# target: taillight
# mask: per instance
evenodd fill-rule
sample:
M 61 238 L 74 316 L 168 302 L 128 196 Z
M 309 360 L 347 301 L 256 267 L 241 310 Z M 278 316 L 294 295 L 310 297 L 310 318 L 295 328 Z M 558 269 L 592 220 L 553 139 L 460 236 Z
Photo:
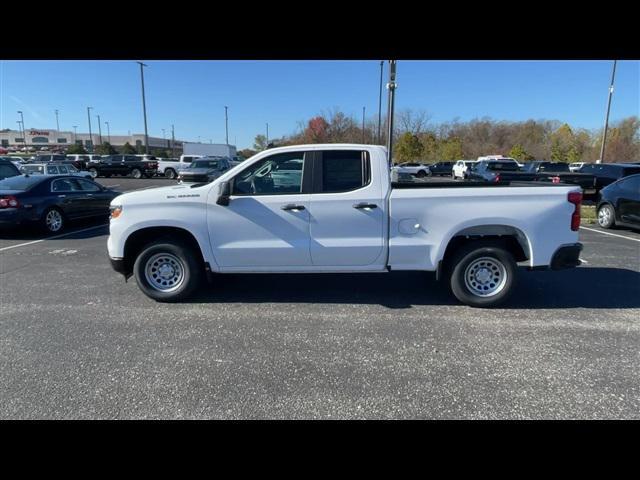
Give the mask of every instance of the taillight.
M 574 204 L 575 208 L 572 214 L 571 219 L 571 231 L 578 231 L 581 220 L 581 216 L 580 208 L 583 196 L 581 192 L 568 192 L 568 201 L 573 204 Z
M 15 208 L 19 207 L 20 203 L 19 203 L 18 199 L 13 196 L 3 196 L 1 197 L 0 198 L 0 208 Z
M 497 174 L 494 178 L 494 180 L 493 181 L 497 183 L 500 182 L 501 176 L 500 178 L 500 174 Z
M 551 179 L 552 183 L 556 184 L 560 183 L 560 177 L 558 176 L 553 176 L 555 177 L 551 177 Z

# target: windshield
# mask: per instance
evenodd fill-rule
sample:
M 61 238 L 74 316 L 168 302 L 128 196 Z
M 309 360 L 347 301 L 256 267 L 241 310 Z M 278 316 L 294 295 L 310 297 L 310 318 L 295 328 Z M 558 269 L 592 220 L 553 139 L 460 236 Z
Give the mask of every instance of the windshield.
M 202 168 L 213 169 L 217 169 L 219 166 L 219 161 L 217 160 L 197 160 L 192 162 L 189 168 L 193 169 Z

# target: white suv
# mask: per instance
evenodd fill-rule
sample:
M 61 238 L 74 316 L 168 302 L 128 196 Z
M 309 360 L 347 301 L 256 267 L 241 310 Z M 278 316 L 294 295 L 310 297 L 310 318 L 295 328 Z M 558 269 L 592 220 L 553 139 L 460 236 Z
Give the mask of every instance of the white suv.
M 392 167 L 397 170 L 398 173 L 402 173 L 414 175 L 419 178 L 423 178 L 431 174 L 428 165 L 420 163 L 414 163 L 408 162 L 406 163 L 402 163 Z
M 474 164 L 478 163 L 477 161 L 469 160 L 458 160 L 454 165 L 452 171 L 452 176 L 454 180 L 458 178 L 462 179 L 466 179 L 468 175 Z

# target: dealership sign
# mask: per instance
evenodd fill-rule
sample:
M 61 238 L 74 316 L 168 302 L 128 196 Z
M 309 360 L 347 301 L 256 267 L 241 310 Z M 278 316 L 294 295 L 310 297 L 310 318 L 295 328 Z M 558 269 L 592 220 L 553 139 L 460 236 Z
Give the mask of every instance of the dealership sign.
M 49 132 L 47 131 L 41 131 L 31 130 L 29 133 L 29 135 L 34 136 L 49 136 Z

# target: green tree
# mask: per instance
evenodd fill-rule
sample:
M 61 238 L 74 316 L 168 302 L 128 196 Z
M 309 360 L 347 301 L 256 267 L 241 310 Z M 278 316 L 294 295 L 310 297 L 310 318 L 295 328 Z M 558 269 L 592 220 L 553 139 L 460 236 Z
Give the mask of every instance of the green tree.
M 96 147 L 95 152 L 96 154 L 103 155 L 109 155 L 116 154 L 117 152 L 115 148 L 108 142 L 103 142 L 102 144 Z
M 261 151 L 266 149 L 267 147 L 267 139 L 265 135 L 259 134 L 255 137 L 254 141 L 254 145 L 253 146 L 254 150 Z
M 421 159 L 423 152 L 423 146 L 418 137 L 409 132 L 405 132 L 400 138 L 397 143 L 395 150 L 395 158 L 401 162 L 416 160 Z
M 125 154 L 136 154 L 137 152 L 135 148 L 128 142 L 126 142 L 122 148 L 122 153 Z
M 534 159 L 533 155 L 529 155 L 526 151 L 520 144 L 515 144 L 509 152 L 509 156 L 517 160 L 524 161 L 529 161 Z
M 450 161 L 457 160 L 463 158 L 463 153 L 461 140 L 457 137 L 453 137 L 444 141 L 440 142 L 438 150 L 439 150 L 439 160 L 446 161 Z
M 73 144 L 67 149 L 67 153 L 70 154 L 87 154 L 87 152 L 85 148 L 80 144 Z

